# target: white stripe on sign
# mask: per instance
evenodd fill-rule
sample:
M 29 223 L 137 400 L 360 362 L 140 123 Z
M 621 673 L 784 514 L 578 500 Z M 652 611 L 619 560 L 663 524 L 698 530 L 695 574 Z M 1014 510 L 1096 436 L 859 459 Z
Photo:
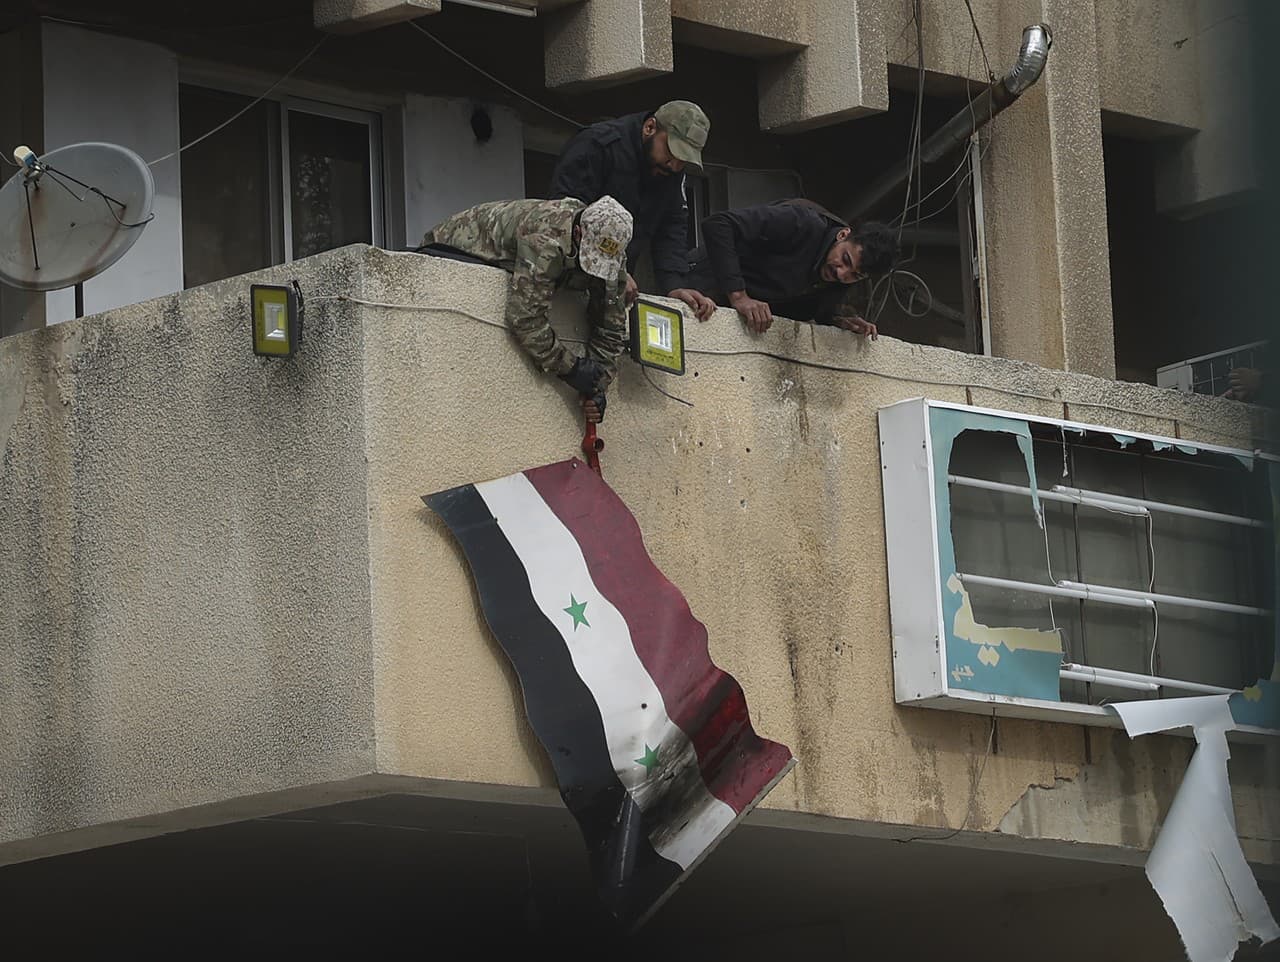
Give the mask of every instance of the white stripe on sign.
M 527 572 L 535 602 L 564 639 L 576 671 L 594 697 L 603 719 L 605 738 L 617 776 L 642 810 L 650 808 L 661 789 L 664 774 L 690 766 L 696 775 L 698 763 L 690 738 L 668 716 L 662 695 L 636 653 L 625 618 L 596 588 L 591 578 L 580 545 L 523 474 L 475 485 Z M 735 821 L 734 809 L 711 794 L 699 774 L 685 811 L 673 811 L 669 828 L 655 832 L 650 839 L 659 854 L 687 869 Z M 585 602 L 581 621 L 566 609 Z M 657 765 L 648 768 L 639 760 L 653 758 L 656 751 Z

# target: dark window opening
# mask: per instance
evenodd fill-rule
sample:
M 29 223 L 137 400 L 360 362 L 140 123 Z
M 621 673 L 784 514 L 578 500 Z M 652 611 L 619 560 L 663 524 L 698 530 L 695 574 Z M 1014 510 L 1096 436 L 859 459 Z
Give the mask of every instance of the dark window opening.
M 1108 237 L 1117 378 L 1156 384 L 1157 368 L 1237 348 L 1266 339 L 1275 309 L 1269 302 L 1269 251 L 1255 241 L 1269 229 L 1260 204 L 1244 202 L 1183 219 L 1157 209 L 1156 181 L 1161 161 L 1183 146 L 1182 142 L 1141 140 L 1104 133 Z M 1201 365 L 1200 374 L 1187 370 L 1185 380 L 1213 381 L 1215 365 Z M 1204 392 L 1222 393 L 1209 383 Z M 1215 367 L 1235 362 L 1223 357 Z
M 920 177 L 912 182 L 909 198 L 905 179 L 867 210 L 854 211 L 853 204 L 870 184 L 907 157 L 917 98 L 915 72 L 891 67 L 889 111 L 787 138 L 787 149 L 791 164 L 803 173 L 806 195 L 842 217 L 878 221 L 901 227 L 901 268 L 923 278 L 927 291 L 904 274 L 874 290 L 870 281 L 852 285 L 851 304 L 868 319 L 875 318 L 882 331 L 907 341 L 972 352 L 982 351 L 981 314 L 977 266 L 977 227 L 972 170 L 967 146 L 952 151 L 935 163 L 923 166 Z M 922 143 L 982 89 L 979 83 L 951 90 L 926 89 L 921 108 Z
M 354 243 L 381 243 L 382 225 L 380 130 L 376 114 L 293 99 L 263 100 L 223 127 L 218 127 L 252 102 L 247 96 L 182 84 L 179 89 L 181 142 L 193 144 L 181 154 L 184 286 L 188 288 Z
M 267 267 L 281 259 L 272 237 L 272 127 L 278 124 L 278 104 L 264 100 L 214 135 L 188 148 L 181 156 L 184 287 L 188 288 Z M 250 103 L 249 97 L 184 85 L 180 89 L 180 139 L 183 144 L 192 142 Z

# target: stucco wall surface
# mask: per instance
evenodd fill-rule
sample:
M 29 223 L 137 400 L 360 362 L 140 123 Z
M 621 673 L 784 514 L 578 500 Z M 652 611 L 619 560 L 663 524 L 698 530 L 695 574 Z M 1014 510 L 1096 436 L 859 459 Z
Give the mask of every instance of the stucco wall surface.
M 1145 848 L 1178 780 L 1189 746 L 1176 738 L 1121 743 L 1108 732 L 1095 736 L 1091 766 L 1079 727 L 1010 720 L 999 722 L 999 749 L 982 764 L 991 728 L 986 718 L 895 707 L 893 692 L 876 410 L 897 400 L 920 395 L 1057 417 L 1062 415 L 1115 427 L 1251 446 L 1251 412 L 1237 405 L 893 341 L 865 344 L 839 331 L 780 321 L 763 337 L 747 335 L 732 312 L 722 310 L 708 323 L 689 322 L 690 366 L 684 378 L 651 375 L 692 408 L 664 398 L 632 364 L 625 363 L 603 428 L 605 477 L 634 511 L 656 563 L 682 590 L 709 630 L 712 657 L 743 683 L 758 731 L 791 745 L 801 764 L 766 800 L 766 807 L 870 822 L 994 831 L 1033 785 L 1069 786 L 1087 769 L 1091 793 L 1127 802 L 1077 823 L 1055 818 L 1040 805 L 1004 821 L 1003 830 L 1033 837 Z M 443 524 L 420 503 L 419 495 L 576 455 L 582 429 L 567 389 L 537 373 L 499 328 L 506 280 L 498 271 L 379 253 L 365 270 L 366 298 L 402 307 L 366 307 L 366 397 L 378 759 L 380 772 L 471 781 L 552 785 L 551 772 L 526 723 L 516 679 L 482 620 L 463 557 Z M 1237 791 L 1242 833 L 1259 839 L 1280 835 L 1265 803 L 1277 801 L 1275 780 L 1259 775 L 1258 762 L 1244 768 Z M 816 369 L 812 363 L 857 369 L 860 373 Z
M 1141 3 L 1119 3 L 1095 0 L 1099 90 L 1101 109 L 1150 123 L 1151 132 L 1191 131 L 1203 125 L 1201 96 L 1197 81 L 1200 71 L 1207 66 L 1201 55 L 1203 38 L 1197 17 L 1198 0 L 1164 0 Z
M 333 313 L 308 318 L 309 350 L 286 365 L 253 357 L 249 335 L 249 279 L 240 278 L 0 341 L 0 661 L 0 843 L 365 773 L 373 769 L 372 690 L 362 405 L 362 335 L 358 325 Z M 304 273 L 346 285 L 358 274 L 361 254 L 355 249 L 313 258 Z M 284 268 L 254 278 L 284 281 Z
M 363 775 L 439 780 L 466 787 L 550 788 L 551 772 L 526 723 L 517 681 L 484 624 L 461 553 L 420 495 L 575 455 L 582 425 L 568 389 L 535 371 L 501 328 L 507 278 L 493 269 L 353 247 L 258 275 L 299 281 L 308 301 L 303 349 L 291 362 L 258 361 L 250 354 L 246 277 L 0 342 L 0 439 L 5 444 L 0 506 L 0 623 L 11 642 L 0 651 L 0 821 L 6 840 Z M 603 429 L 605 476 L 635 513 L 653 557 L 709 628 L 712 657 L 744 685 L 758 731 L 789 744 L 801 762 L 765 802 L 775 812 L 830 816 L 850 826 L 1004 832 L 1012 843 L 1058 839 L 1141 850 L 1170 797 L 1189 744 L 1176 739 L 1095 737 L 1089 763 L 1079 727 L 1003 719 L 991 754 L 989 719 L 894 705 L 876 409 L 913 395 L 1060 416 L 1111 426 L 1248 446 L 1255 424 L 1243 406 L 882 339 L 870 345 L 842 332 L 779 321 L 766 336 L 747 335 L 731 311 L 690 323 L 688 375 L 652 377 L 693 407 L 666 399 L 626 362 Z M 1276 785 L 1253 768 L 1237 779 L 1237 817 L 1255 859 L 1275 836 Z M 1088 799 L 1131 799 L 1074 819 L 1054 808 L 1085 779 Z M 572 335 L 580 311 L 563 303 L 559 323 Z

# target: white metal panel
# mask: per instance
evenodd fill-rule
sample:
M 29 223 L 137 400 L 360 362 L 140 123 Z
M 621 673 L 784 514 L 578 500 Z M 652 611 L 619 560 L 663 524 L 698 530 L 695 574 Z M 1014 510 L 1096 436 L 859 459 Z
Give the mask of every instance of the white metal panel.
M 922 399 L 908 399 L 878 410 L 879 419 L 896 701 L 921 707 L 1107 727 L 1120 727 L 1119 717 L 1105 706 L 1000 695 L 950 688 L 947 683 L 937 539 L 929 408 L 947 408 L 1088 432 L 1115 433 L 1113 428 Z M 1274 463 L 1279 459 L 1267 454 L 1126 431 L 1128 437 L 1234 456 L 1246 462 L 1251 459 Z M 1233 740 L 1260 741 L 1276 736 L 1272 730 L 1244 724 L 1230 734 Z
M 940 408 L 964 411 L 968 413 L 1023 420 L 1030 425 L 1047 425 L 1078 433 L 1116 434 L 1142 441 L 1147 441 L 1170 446 L 1193 447 L 1202 452 L 1228 455 L 1238 458 L 1280 463 L 1280 457 L 1260 451 L 1254 451 L 1147 433 L 1069 420 L 1036 416 L 957 403 L 927 400 L 922 400 L 922 404 L 927 408 Z
M 940 643 L 941 607 L 930 446 L 927 427 L 927 403 L 922 399 L 910 399 L 878 410 L 879 424 L 896 700 L 904 704 L 944 694 L 947 689 L 943 653 Z

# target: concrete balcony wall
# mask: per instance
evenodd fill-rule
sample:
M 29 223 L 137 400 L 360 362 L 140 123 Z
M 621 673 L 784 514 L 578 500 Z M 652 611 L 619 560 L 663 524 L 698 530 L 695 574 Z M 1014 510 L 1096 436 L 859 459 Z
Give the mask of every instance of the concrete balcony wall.
M 0 342 L 0 528 L 0 628 L 0 862 L 200 823 L 390 789 L 480 797 L 497 792 L 554 803 L 550 768 L 526 723 L 516 678 L 484 625 L 460 551 L 419 495 L 575 455 L 581 427 L 568 391 L 533 369 L 501 329 L 506 279 L 500 271 L 356 247 Z M 605 476 L 634 511 L 654 558 L 709 628 L 713 658 L 743 683 L 758 731 L 789 744 L 801 761 L 755 817 L 828 830 L 888 834 L 962 825 L 974 841 L 1037 850 L 1066 844 L 1111 859 L 1141 860 L 1192 746 L 1186 739 L 1095 733 L 1089 763 L 1079 727 L 1007 719 L 978 783 L 990 722 L 983 718 L 894 705 L 876 409 L 918 395 L 1052 416 L 1062 414 L 1110 426 L 1248 446 L 1256 426 L 1244 406 L 881 339 L 869 346 L 842 332 L 779 321 L 765 337 L 748 336 L 730 311 L 688 330 L 689 374 L 663 385 L 695 406 L 668 401 L 626 362 L 603 431 Z M 258 360 L 249 352 L 248 285 L 297 279 L 308 299 L 303 349 L 291 362 Z M 1238 746 L 1232 762 L 1239 830 L 1251 859 L 1274 862 L 1280 804 L 1260 747 Z M 580 311 L 561 304 L 562 328 L 572 335 Z M 848 374 L 804 366 L 810 359 L 862 370 Z M 1088 822 L 1069 816 L 1087 802 Z

